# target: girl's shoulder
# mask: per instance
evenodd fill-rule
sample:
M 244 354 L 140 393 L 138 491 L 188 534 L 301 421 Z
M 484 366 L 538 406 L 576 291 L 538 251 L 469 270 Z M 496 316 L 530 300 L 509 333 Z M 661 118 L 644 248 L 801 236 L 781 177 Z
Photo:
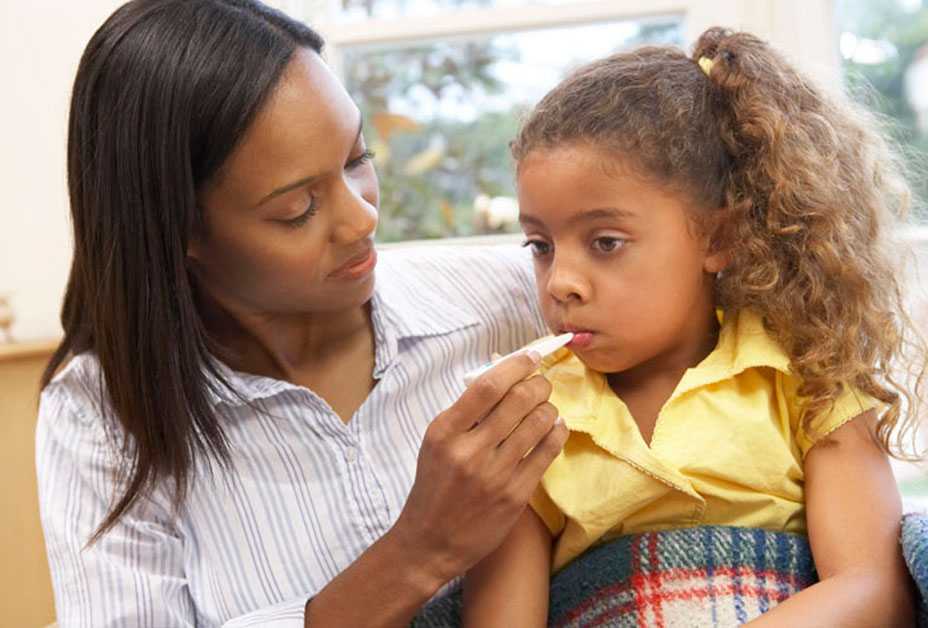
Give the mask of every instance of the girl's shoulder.
M 882 402 L 850 384 L 843 384 L 839 395 L 819 413 L 807 420 L 806 399 L 800 392 L 803 382 L 797 374 L 778 374 L 778 391 L 789 414 L 791 430 L 803 458 L 814 445 L 826 438 L 833 432 L 857 417 L 871 410 L 882 411 L 885 407 Z
M 804 381 L 794 368 L 788 354 L 765 326 L 761 316 L 751 310 L 743 310 L 735 314 L 723 316 L 723 330 L 719 346 L 727 346 L 726 358 L 730 360 L 731 372 L 737 374 L 752 369 L 763 368 L 767 380 L 773 384 L 775 390 L 777 413 L 786 412 L 792 436 L 795 440 L 803 457 L 814 444 L 849 421 L 869 410 L 880 407 L 880 402 L 848 383 L 844 383 L 838 396 L 821 412 L 806 421 L 807 400 L 801 393 Z M 751 387 L 736 387 L 744 394 L 753 394 Z

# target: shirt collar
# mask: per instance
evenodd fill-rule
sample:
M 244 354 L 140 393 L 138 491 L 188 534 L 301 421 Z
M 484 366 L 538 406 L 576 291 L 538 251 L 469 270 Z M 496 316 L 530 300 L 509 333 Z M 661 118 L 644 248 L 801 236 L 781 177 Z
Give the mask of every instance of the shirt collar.
M 457 304 L 439 299 L 433 290 L 421 285 L 407 285 L 403 278 L 388 276 L 382 278 L 378 277 L 371 303 L 371 313 L 375 339 L 375 362 L 373 376 L 380 379 L 397 356 L 399 339 L 436 336 L 450 333 L 481 323 L 475 314 Z M 288 382 L 272 378 L 235 371 L 220 360 L 213 358 L 214 370 L 204 367 L 207 395 L 213 405 L 221 403 L 236 406 L 270 396 L 287 389 L 300 388 Z M 221 379 L 228 383 L 232 389 L 222 384 Z
M 399 339 L 442 335 L 454 332 L 464 328 L 479 324 L 480 320 L 473 311 L 457 303 L 441 298 L 440 293 L 423 285 L 410 285 L 404 277 L 378 277 L 378 282 L 373 299 L 373 310 L 375 314 L 382 313 L 385 328 L 393 330 Z M 423 277 L 419 276 L 417 280 L 421 282 Z
M 206 383 L 206 394 L 212 405 L 223 404 L 234 406 L 240 406 L 262 398 L 268 397 L 282 390 L 296 387 L 288 382 L 264 376 L 236 371 L 214 356 L 212 360 L 213 369 L 204 366 L 203 370 Z
M 687 391 L 729 379 L 752 368 L 769 367 L 785 374 L 790 374 L 790 359 L 782 348 L 767 330 L 761 317 L 751 310 L 742 310 L 725 317 L 720 310 L 719 315 L 721 326 L 717 347 L 700 364 L 685 373 L 674 394 L 676 396 Z
M 700 364 L 686 371 L 671 398 L 678 397 L 686 392 L 733 378 L 752 368 L 769 367 L 788 375 L 790 371 L 790 361 L 787 355 L 766 329 L 760 316 L 749 310 L 743 310 L 726 317 L 719 311 L 721 326 L 718 342 L 715 349 Z M 599 385 L 604 385 L 605 379 L 593 377 L 582 361 L 567 349 L 562 349 L 545 359 L 542 364 L 543 369 L 552 381 L 569 382 L 575 387 L 582 382 L 602 379 Z M 594 413 L 590 405 L 590 417 Z

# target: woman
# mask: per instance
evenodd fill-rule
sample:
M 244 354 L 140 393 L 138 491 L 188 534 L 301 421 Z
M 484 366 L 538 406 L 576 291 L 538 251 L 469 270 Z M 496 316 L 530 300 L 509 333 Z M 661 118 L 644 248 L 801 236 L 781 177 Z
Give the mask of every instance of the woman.
M 251 0 L 136 0 L 120 8 L 92 38 L 82 59 L 74 87 L 69 134 L 69 179 L 76 249 L 62 316 L 66 337 L 46 370 L 36 438 L 40 499 L 60 626 L 397 625 L 408 621 L 420 606 L 500 543 L 567 436 L 547 398 L 551 387 L 534 372 L 538 356 L 511 358 L 462 393 L 461 376 L 494 351 L 509 352 L 545 331 L 533 303 L 529 264 L 520 257 L 487 251 L 391 254 L 379 263 L 371 240 L 377 220 L 378 186 L 361 131 L 360 113 L 319 56 L 323 41 L 310 29 Z

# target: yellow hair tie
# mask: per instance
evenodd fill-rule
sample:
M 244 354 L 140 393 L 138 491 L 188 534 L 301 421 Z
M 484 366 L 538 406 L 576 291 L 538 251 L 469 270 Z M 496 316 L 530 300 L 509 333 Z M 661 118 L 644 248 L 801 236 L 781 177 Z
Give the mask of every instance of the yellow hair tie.
M 711 71 L 714 64 L 714 60 L 707 57 L 699 57 L 698 64 L 705 74 L 709 76 Z

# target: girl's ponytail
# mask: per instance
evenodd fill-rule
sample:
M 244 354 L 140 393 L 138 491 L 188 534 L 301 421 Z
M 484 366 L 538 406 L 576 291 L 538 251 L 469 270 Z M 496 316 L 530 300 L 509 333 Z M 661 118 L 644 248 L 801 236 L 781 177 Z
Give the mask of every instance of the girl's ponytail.
M 751 308 L 762 313 L 768 326 L 790 355 L 794 369 L 802 379 L 806 424 L 828 410 L 845 386 L 852 385 L 888 405 L 876 429 L 884 449 L 902 451 L 906 432 L 914 432 L 925 357 L 924 343 L 906 314 L 901 281 L 888 247 L 893 227 L 907 216 L 909 193 L 899 162 L 870 115 L 842 99 L 830 97 L 806 79 L 768 45 L 752 35 L 712 27 L 699 38 L 691 59 L 703 69 L 712 87 L 719 134 L 731 160 L 726 183 L 724 216 L 718 237 L 731 250 L 732 264 L 719 280 L 719 295 L 724 308 Z

